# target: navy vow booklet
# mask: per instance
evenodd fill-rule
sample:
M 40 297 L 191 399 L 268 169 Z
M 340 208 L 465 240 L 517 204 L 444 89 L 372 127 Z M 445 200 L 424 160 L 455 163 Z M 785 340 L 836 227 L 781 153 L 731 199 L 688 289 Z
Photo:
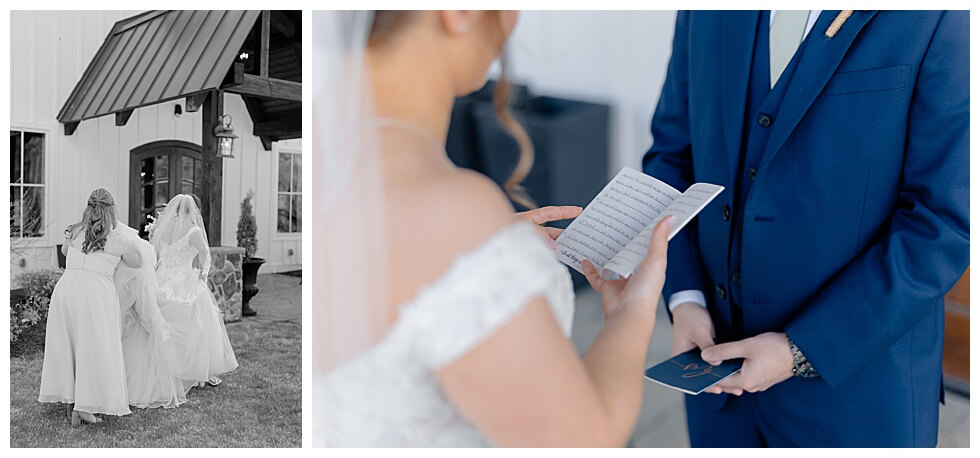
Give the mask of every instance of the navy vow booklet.
M 742 359 L 727 360 L 716 366 L 712 366 L 700 358 L 700 348 L 696 348 L 669 359 L 649 368 L 645 372 L 646 378 L 663 385 L 695 396 L 741 370 Z

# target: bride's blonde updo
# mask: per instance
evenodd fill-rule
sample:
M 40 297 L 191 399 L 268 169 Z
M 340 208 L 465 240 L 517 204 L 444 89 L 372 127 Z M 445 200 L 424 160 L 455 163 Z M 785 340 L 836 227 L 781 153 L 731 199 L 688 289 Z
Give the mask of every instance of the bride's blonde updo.
M 90 193 L 81 221 L 68 227 L 66 235 L 69 239 L 73 238 L 80 230 L 84 230 L 85 236 L 82 248 L 83 253 L 90 253 L 104 250 L 108 234 L 116 227 L 116 210 L 113 196 L 105 188 L 99 188 Z

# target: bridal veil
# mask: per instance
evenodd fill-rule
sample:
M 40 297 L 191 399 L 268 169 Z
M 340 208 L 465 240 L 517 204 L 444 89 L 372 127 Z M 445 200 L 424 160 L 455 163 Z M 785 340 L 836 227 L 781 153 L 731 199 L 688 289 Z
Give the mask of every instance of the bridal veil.
M 313 18 L 314 24 L 314 136 L 314 200 L 313 318 L 314 374 L 315 380 L 369 349 L 382 338 L 389 323 L 386 252 L 384 230 L 383 172 L 377 142 L 377 127 L 371 120 L 374 112 L 365 58 L 367 42 L 373 18 L 371 11 L 316 11 Z M 332 420 L 324 407 L 328 393 L 319 393 L 314 382 L 314 444 L 322 442 L 317 432 Z

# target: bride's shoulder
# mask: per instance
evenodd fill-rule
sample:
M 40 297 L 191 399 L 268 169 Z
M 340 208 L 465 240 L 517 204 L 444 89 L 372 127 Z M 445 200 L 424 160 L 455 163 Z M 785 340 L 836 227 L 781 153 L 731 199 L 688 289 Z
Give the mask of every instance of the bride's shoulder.
M 510 222 L 514 213 L 513 208 L 499 186 L 493 181 L 484 175 L 468 169 L 459 169 L 446 174 L 448 175 L 436 185 L 436 189 L 445 199 L 445 205 L 454 207 L 472 217 L 484 216 L 493 219 Z
M 464 168 L 447 173 L 430 184 L 424 192 L 423 202 L 430 202 L 427 212 L 433 224 L 448 228 L 456 228 L 473 233 L 479 240 L 491 234 L 501 227 L 515 222 L 514 210 L 509 201 L 498 185 L 484 175 Z
M 393 236 L 395 244 L 405 243 L 409 246 L 424 246 L 429 259 L 447 261 L 462 252 L 468 251 L 480 245 L 502 228 L 515 222 L 514 211 L 508 199 L 494 182 L 482 175 L 468 170 L 453 170 L 414 179 L 414 184 L 394 191 L 389 202 L 399 202 L 389 215 L 393 221 L 400 221 L 399 228 Z

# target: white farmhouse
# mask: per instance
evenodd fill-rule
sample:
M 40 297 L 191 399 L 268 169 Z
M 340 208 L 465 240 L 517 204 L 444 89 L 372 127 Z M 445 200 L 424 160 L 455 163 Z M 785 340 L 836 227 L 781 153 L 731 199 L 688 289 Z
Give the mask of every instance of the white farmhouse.
M 12 11 L 10 25 L 11 102 L 10 137 L 11 281 L 22 271 L 56 266 L 64 228 L 78 221 L 90 191 L 103 186 L 114 195 L 121 220 L 141 229 L 150 215 L 177 193 L 195 193 L 200 199 L 212 246 L 235 246 L 240 204 L 249 190 L 253 190 L 258 242 L 256 256 L 267 259 L 259 273 L 283 272 L 301 269 L 302 169 L 300 95 L 300 12 L 262 11 Z M 228 125 L 237 136 L 231 158 L 223 158 L 215 126 Z

